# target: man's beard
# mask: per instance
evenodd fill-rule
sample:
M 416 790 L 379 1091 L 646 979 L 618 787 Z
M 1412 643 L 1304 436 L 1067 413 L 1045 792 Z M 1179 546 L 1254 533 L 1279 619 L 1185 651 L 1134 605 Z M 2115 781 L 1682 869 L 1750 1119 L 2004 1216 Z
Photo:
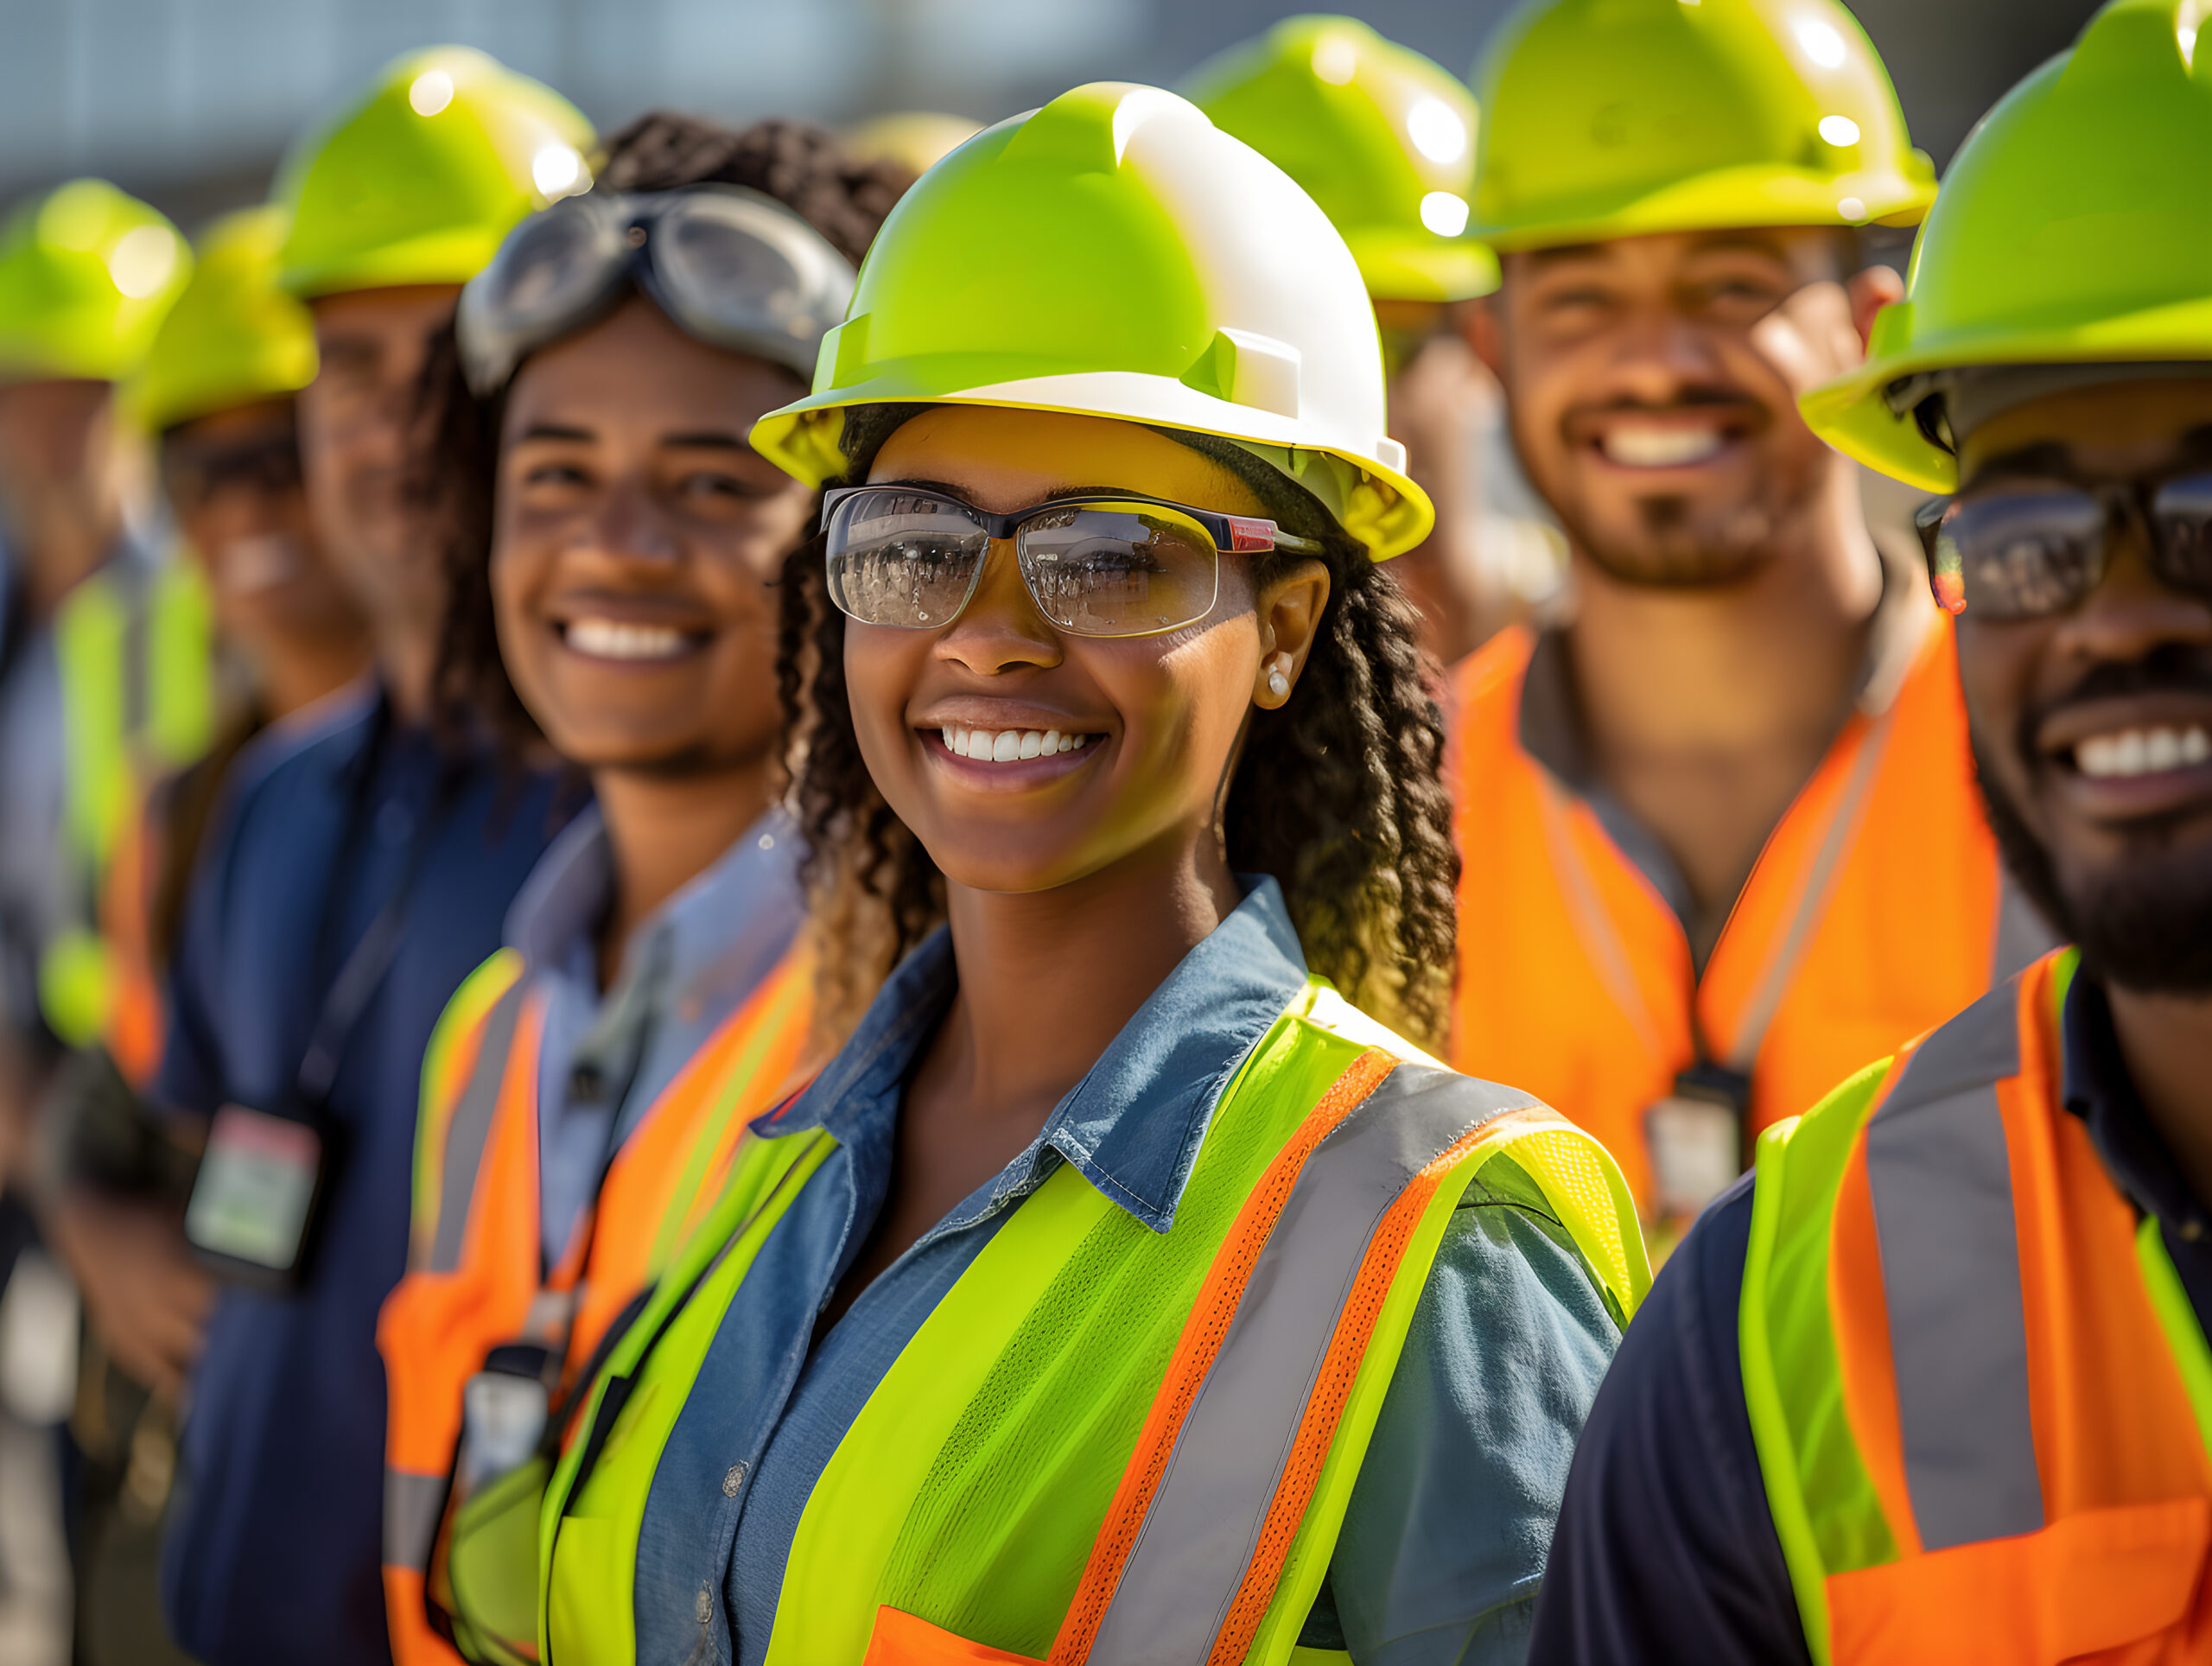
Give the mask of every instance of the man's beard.
M 1634 500 L 1640 527 L 1635 535 L 1623 536 L 1600 530 L 1578 505 L 1560 508 L 1560 518 L 1574 545 L 1604 574 L 1621 583 L 1649 588 L 1691 590 L 1723 588 L 1744 582 L 1766 565 L 1777 553 L 1776 534 L 1784 517 L 1761 504 L 1737 505 L 1722 512 L 1696 513 L 1689 499 L 1680 496 L 1651 496 Z
M 2003 785 L 1976 734 L 1973 751 L 1989 821 L 2008 873 L 2060 936 L 2081 948 L 2084 966 L 2101 980 L 2138 993 L 2195 995 L 2212 993 L 2212 849 L 2201 842 L 2177 848 L 2178 819 L 2149 819 L 2130 841 L 2126 855 L 2086 875 L 2065 877 Z M 2155 657 L 2133 665 L 2101 667 L 2068 696 L 2069 702 L 2125 684 L 2140 687 L 2204 686 L 2202 667 L 2190 676 L 2179 666 L 2159 666 Z M 2042 759 L 2031 738 L 2050 707 L 2026 715 L 2013 742 L 2031 777 L 2053 766 Z

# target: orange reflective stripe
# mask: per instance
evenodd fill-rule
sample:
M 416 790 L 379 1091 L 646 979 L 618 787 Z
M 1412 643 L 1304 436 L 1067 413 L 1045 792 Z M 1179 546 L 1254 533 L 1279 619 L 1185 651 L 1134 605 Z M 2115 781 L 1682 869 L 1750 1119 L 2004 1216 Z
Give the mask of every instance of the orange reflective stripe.
M 1370 1247 L 1345 1301 L 1248 1568 L 1215 1641 L 1208 1666 L 1235 1666 L 1243 1659 L 1263 1621 L 1332 1446 L 1344 1408 L 1367 1351 L 1373 1329 L 1411 1238 L 1439 1187 L 1470 1152 L 1498 1138 L 1516 1114 L 1509 1112 L 1471 1130 L 1425 1166 L 1390 1206 L 1376 1227 Z
M 1215 1360 L 1252 1270 L 1295 1185 L 1300 1170 L 1319 1141 L 1388 1077 L 1398 1061 L 1378 1048 L 1361 1054 L 1320 1099 L 1268 1167 L 1244 1204 L 1207 1272 L 1087 1561 L 1084 1574 L 1048 1656 L 1053 1666 L 1068 1666 L 1086 1658 L 1164 1472 L 1186 1415 Z
M 2174 1631 L 2190 1614 L 2212 1540 L 2212 1501 L 2197 1497 L 2077 1513 L 2025 1536 L 1979 1542 L 1833 1576 L 1827 1582 L 1834 1666 L 1903 1666 L 1933 1661 L 1947 1666 L 2056 1666 L 2062 1662 L 2112 1661 L 2138 1666 L 2202 1661 L 2211 1639 L 2202 1623 L 2152 1644 L 2158 1633 Z

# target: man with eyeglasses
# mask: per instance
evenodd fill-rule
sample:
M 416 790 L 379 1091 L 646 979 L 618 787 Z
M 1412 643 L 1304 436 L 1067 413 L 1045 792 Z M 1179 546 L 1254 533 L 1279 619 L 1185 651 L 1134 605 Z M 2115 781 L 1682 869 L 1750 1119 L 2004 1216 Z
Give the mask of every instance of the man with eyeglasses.
M 2031 910 L 2008 892 L 1974 790 L 1948 639 L 1906 563 L 1880 558 L 1861 501 L 1863 472 L 1806 429 L 1796 396 L 1859 361 L 1862 330 L 1900 281 L 1869 259 L 1864 226 L 1916 223 L 1936 193 L 1878 55 L 1836 0 L 1531 0 L 1500 27 L 1475 78 L 1484 112 L 1471 232 L 1500 251 L 1503 282 L 1475 314 L 1474 343 L 1500 378 L 1516 450 L 1567 534 L 1575 611 L 1556 629 L 1510 629 L 1461 666 L 1455 681 L 1460 944 L 1451 1062 L 1469 1072 L 1524 1085 L 1597 1135 L 1618 1155 L 1661 1250 L 1741 1172 L 1758 1130 L 1808 1103 L 1847 1070 L 1936 1022 L 2049 945 Z
M 2075 946 L 2050 955 L 1763 1138 L 1755 1173 L 1704 1216 L 1630 1331 L 1579 1448 L 1541 1600 L 1532 1658 L 1542 1662 L 2198 1661 L 2212 1638 L 2212 224 L 2200 182 L 2212 160 L 2212 82 L 2193 67 L 2198 9 L 2186 0 L 2111 0 L 2067 55 L 2041 67 L 1993 111 L 1959 156 L 1921 238 L 1910 297 L 1879 318 L 1866 366 L 1807 397 L 1812 427 L 1852 455 L 1944 497 L 1921 518 L 1935 594 L 1955 614 L 1958 660 L 1984 795 L 2011 873 Z

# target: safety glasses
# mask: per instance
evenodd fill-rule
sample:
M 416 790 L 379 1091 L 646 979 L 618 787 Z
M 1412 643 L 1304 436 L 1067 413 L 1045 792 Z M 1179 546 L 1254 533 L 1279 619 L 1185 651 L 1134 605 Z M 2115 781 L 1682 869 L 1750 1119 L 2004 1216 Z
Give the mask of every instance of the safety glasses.
M 633 281 L 673 322 L 696 340 L 761 357 L 810 378 L 823 335 L 842 321 L 856 277 L 849 264 L 806 222 L 771 198 L 734 186 L 705 185 L 649 194 L 597 191 L 565 199 L 523 221 L 507 238 L 488 266 L 464 288 L 456 313 L 456 333 L 465 378 L 480 398 L 505 388 L 525 355 L 593 321 Z
M 2114 531 L 2133 521 L 2145 533 L 2152 566 L 2161 580 L 2178 591 L 2212 597 L 2212 472 L 2196 472 L 2158 480 L 2007 491 L 1929 502 L 1916 514 L 1936 600 L 1948 611 L 2000 622 L 2056 615 L 2078 604 L 2104 576 Z
M 262 435 L 238 442 L 214 444 L 166 440 L 162 448 L 161 464 L 165 490 L 174 507 L 189 513 L 226 491 L 242 489 L 271 494 L 300 489 L 302 481 L 296 436 L 288 430 L 281 435 Z
M 836 607 L 860 623 L 908 629 L 938 629 L 956 620 L 975 593 L 992 542 L 1012 540 L 1021 579 L 1040 612 L 1054 626 L 1071 634 L 1106 638 L 1135 636 L 1171 630 L 1204 618 L 1215 606 L 1221 552 L 1320 551 L 1319 544 L 1284 533 L 1270 520 L 1225 515 L 1132 494 L 1085 494 L 1055 499 L 1013 514 L 993 514 L 932 489 L 902 486 L 837 488 L 824 495 L 828 584 Z

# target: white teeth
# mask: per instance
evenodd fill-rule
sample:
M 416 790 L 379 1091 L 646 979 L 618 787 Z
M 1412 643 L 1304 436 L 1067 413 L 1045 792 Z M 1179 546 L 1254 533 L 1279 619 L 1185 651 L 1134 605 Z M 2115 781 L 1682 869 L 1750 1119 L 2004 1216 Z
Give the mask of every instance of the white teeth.
M 587 617 L 571 621 L 565 628 L 565 641 L 573 650 L 593 657 L 618 660 L 658 660 L 675 658 L 685 651 L 685 636 L 676 629 Z
M 946 724 L 939 730 L 946 748 L 954 754 L 980 761 L 1003 762 L 1030 759 L 1080 749 L 1092 737 L 1058 731 L 1011 730 L 992 731 Z
M 2092 737 L 2078 743 L 2073 750 L 2076 765 L 2084 775 L 2096 779 L 2125 778 L 2160 773 L 2203 763 L 2212 757 L 2212 738 L 2202 726 L 2181 729 L 2163 726 L 2151 728 L 2136 728 Z
M 1600 445 L 1609 461 L 1623 466 L 1655 468 L 1680 467 L 1700 462 L 1717 454 L 1725 443 L 1719 432 L 1712 427 L 1631 423 L 1615 423 L 1601 436 Z

